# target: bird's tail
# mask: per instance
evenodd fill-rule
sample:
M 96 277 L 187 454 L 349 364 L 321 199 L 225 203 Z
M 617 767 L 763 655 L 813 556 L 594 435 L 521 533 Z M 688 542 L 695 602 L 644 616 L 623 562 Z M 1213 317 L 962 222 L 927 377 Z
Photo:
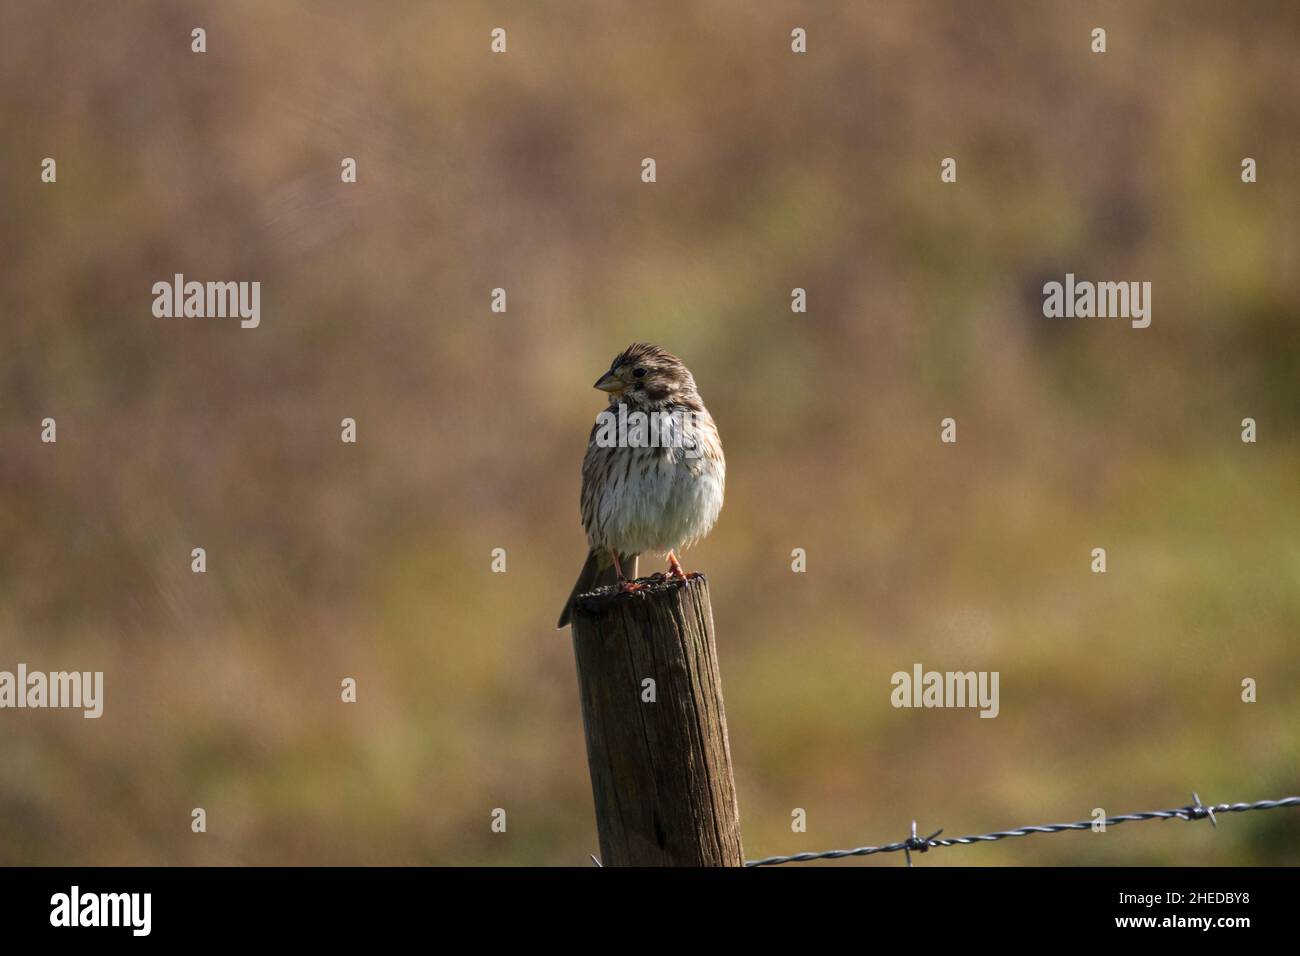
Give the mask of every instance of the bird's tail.
M 612 561 L 607 550 L 590 551 L 557 623 L 557 629 L 562 629 L 570 624 L 572 607 L 575 600 L 579 595 L 603 586 L 612 585 L 617 582 L 617 575 Z M 637 577 L 637 554 L 627 555 L 620 553 L 619 562 L 625 576 L 631 581 Z

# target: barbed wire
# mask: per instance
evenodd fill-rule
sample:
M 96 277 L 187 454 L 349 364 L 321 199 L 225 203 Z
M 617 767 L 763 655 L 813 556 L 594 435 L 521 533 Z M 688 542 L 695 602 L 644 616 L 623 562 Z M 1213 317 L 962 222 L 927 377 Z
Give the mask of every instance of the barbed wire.
M 1217 829 L 1216 814 L 1242 812 L 1300 806 L 1300 795 L 1273 800 L 1262 800 L 1251 803 L 1225 803 L 1207 806 L 1202 804 L 1198 794 L 1193 792 L 1194 802 L 1187 806 L 1174 809 L 1124 814 L 1096 821 L 1030 826 L 978 835 L 939 839 L 942 829 L 927 837 L 917 837 L 917 824 L 913 820 L 910 836 L 902 841 L 879 846 L 868 846 L 852 849 L 802 853 L 786 856 L 777 856 L 744 862 L 745 867 L 773 866 L 788 863 L 869 855 L 903 851 L 908 867 L 912 866 L 911 852 L 924 853 L 935 847 L 946 847 L 996 841 L 1039 833 L 1053 833 L 1076 830 L 1089 830 L 1099 825 L 1111 826 L 1127 822 L 1160 819 L 1198 820 L 1208 818 Z

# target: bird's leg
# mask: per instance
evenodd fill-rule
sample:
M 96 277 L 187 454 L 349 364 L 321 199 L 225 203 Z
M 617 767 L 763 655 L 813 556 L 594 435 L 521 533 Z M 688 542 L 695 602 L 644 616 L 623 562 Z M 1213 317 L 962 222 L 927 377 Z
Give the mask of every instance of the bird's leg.
M 611 549 L 611 554 L 616 572 L 618 584 L 618 591 L 623 592 L 641 590 L 644 586 L 635 582 L 631 582 L 626 579 L 621 568 L 617 551 Z
M 670 550 L 667 555 L 669 564 L 668 573 L 668 577 L 680 580 L 686 580 L 688 576 L 683 570 L 675 555 L 674 551 Z

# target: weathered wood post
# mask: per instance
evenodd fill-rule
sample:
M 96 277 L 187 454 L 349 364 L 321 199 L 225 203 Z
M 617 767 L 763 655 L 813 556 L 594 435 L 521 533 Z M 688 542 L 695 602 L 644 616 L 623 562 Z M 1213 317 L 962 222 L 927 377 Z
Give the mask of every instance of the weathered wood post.
M 577 598 L 573 613 L 573 635 L 602 863 L 607 866 L 742 866 L 743 852 L 707 582 L 699 575 L 686 582 L 643 579 L 645 589 L 621 594 L 608 587 Z

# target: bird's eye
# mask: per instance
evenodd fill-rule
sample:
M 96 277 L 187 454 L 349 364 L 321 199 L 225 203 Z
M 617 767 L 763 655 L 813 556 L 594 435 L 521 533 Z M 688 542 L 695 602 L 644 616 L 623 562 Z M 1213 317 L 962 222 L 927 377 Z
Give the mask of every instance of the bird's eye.
M 642 367 L 635 368 L 633 373 L 636 378 L 643 378 L 646 374 L 646 369 Z

